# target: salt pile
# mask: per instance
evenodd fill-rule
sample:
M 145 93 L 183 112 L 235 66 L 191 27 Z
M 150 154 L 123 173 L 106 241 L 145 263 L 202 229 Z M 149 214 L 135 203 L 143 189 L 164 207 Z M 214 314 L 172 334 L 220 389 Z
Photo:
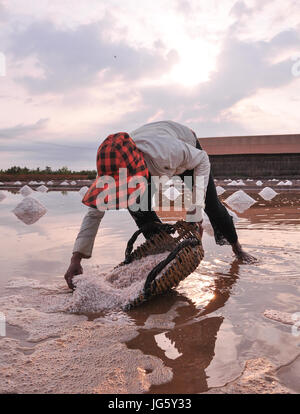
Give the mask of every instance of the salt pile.
M 246 194 L 243 190 L 239 190 L 234 193 L 228 197 L 225 201 L 225 202 L 228 206 L 241 213 L 242 213 L 249 208 L 256 202 L 253 198 Z
M 72 296 L 66 298 L 62 304 L 60 296 L 58 303 L 51 302 L 54 307 L 54 310 L 66 311 L 72 313 L 96 313 L 105 310 L 116 309 L 120 309 L 124 307 L 131 301 L 138 297 L 140 293 L 143 289 L 146 277 L 151 270 L 160 262 L 168 256 L 169 252 L 147 256 L 131 263 L 114 269 L 106 274 L 100 273 L 98 267 L 90 270 L 87 274 L 77 276 L 72 280 L 76 287 Z M 173 262 L 172 260 L 163 270 L 163 273 Z
M 39 184 L 35 181 L 31 181 L 27 184 L 32 185 L 36 185 Z
M 78 192 L 79 192 L 79 194 L 83 197 L 86 193 L 89 188 L 87 186 L 83 186 Z
M 292 182 L 288 180 L 284 181 L 286 182 L 281 181 L 276 185 L 290 185 L 288 186 L 292 185 Z
M 237 181 L 234 180 L 230 182 L 226 185 L 230 186 L 234 186 L 239 185 Z
M 69 185 L 69 183 L 65 181 L 61 182 L 63 183 L 60 183 L 61 186 L 65 186 Z
M 23 184 L 19 181 L 17 181 L 13 184 L 16 185 L 21 185 Z
M 73 185 L 77 185 L 77 182 L 75 181 L 71 181 L 71 183 L 69 184 Z
M 217 195 L 221 195 L 222 194 L 226 191 L 223 187 L 219 186 L 217 186 L 216 189 Z
M 273 199 L 278 193 L 273 190 L 273 189 L 269 187 L 265 187 L 262 191 L 259 192 L 259 194 L 263 199 L 268 201 Z
M 40 185 L 42 186 L 39 186 L 36 190 L 40 192 L 44 192 L 43 193 L 48 191 L 48 188 L 44 185 Z
M 0 191 L 0 202 L 4 200 L 6 197 L 6 196 L 3 191 Z
M 252 182 L 253 180 L 254 179 L 249 179 L 249 178 L 245 181 Z
M 34 223 L 38 221 L 47 211 L 45 207 L 38 201 L 31 197 L 25 197 L 22 202 L 17 205 L 13 212 L 20 220 L 29 225 Z
M 177 199 L 176 198 L 181 194 L 175 187 L 170 187 L 163 193 L 169 200 L 173 201 Z
M 258 186 L 262 186 L 263 184 L 263 182 L 259 180 L 256 182 L 257 187 Z
M 20 194 L 25 197 L 29 196 L 33 191 L 28 185 L 26 185 L 22 187 L 19 191 Z
M 0 182 L 0 185 L 4 185 L 4 183 L 2 182 Z
M 53 181 L 49 181 L 48 180 L 47 185 L 53 185 L 54 184 Z

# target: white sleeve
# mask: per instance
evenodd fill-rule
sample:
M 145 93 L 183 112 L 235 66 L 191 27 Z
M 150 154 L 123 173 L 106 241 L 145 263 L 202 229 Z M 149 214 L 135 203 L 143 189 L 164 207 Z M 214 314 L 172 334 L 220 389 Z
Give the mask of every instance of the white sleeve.
M 95 208 L 89 207 L 87 212 L 83 219 L 80 230 L 75 241 L 73 249 L 73 253 L 78 252 L 82 253 L 87 259 L 91 257 L 95 239 L 100 223 L 105 213 L 104 211 L 100 211 Z

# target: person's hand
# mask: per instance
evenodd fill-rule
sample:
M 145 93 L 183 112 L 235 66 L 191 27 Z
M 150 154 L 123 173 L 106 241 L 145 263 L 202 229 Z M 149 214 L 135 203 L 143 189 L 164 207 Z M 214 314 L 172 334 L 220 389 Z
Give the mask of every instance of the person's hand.
M 232 245 L 232 249 L 237 258 L 242 262 L 248 264 L 252 264 L 257 262 L 258 260 L 253 256 L 245 252 L 239 242 L 237 241 L 236 243 Z
M 73 254 L 70 265 L 67 271 L 64 276 L 65 279 L 69 288 L 73 290 L 75 289 L 74 285 L 72 281 L 74 276 L 79 275 L 83 273 L 83 270 L 81 264 L 81 260 L 82 256 L 79 254 L 75 254 L 77 253 Z

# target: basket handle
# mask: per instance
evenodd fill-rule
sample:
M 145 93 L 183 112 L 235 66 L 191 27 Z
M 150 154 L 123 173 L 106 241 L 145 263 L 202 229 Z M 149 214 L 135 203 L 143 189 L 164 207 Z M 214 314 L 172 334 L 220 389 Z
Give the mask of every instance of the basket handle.
M 146 279 L 144 286 L 144 295 L 146 299 L 148 297 L 150 293 L 150 289 L 152 281 L 155 281 L 156 276 L 174 259 L 180 251 L 186 247 L 191 246 L 189 247 L 194 247 L 200 244 L 200 240 L 194 237 L 190 237 L 189 239 L 186 239 L 176 246 L 172 252 L 163 260 L 156 265 L 149 273 Z
M 150 222 L 140 228 L 135 232 L 129 240 L 125 251 L 125 257 L 124 264 L 129 264 L 132 260 L 131 254 L 133 249 L 134 244 L 138 237 L 142 232 L 147 231 L 154 229 L 160 231 L 158 232 L 165 231 L 170 234 L 175 232 L 175 227 L 167 223 L 155 222 Z

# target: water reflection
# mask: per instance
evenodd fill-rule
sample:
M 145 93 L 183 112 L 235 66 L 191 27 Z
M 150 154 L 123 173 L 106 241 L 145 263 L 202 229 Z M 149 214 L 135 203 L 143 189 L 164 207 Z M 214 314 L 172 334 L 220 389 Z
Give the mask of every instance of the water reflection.
M 209 293 L 210 299 L 200 311 L 192 300 L 182 295 L 169 295 L 166 302 L 170 308 L 163 310 L 168 313 L 179 301 L 181 305 L 177 310 L 176 324 L 172 329 L 158 333 L 151 330 L 140 329 L 140 335 L 129 342 L 127 346 L 132 349 L 141 349 L 142 351 L 161 358 L 168 367 L 172 368 L 173 374 L 173 380 L 168 384 L 157 386 L 152 386 L 149 393 L 169 393 L 171 388 L 172 393 L 194 393 L 207 391 L 208 387 L 206 370 L 209 366 L 215 354 L 215 345 L 218 333 L 224 320 L 224 316 L 208 316 L 224 306 L 228 300 L 233 286 L 239 278 L 239 261 L 234 260 L 228 273 L 215 275 L 213 291 Z M 141 315 L 135 312 L 135 316 L 139 325 L 141 324 Z

